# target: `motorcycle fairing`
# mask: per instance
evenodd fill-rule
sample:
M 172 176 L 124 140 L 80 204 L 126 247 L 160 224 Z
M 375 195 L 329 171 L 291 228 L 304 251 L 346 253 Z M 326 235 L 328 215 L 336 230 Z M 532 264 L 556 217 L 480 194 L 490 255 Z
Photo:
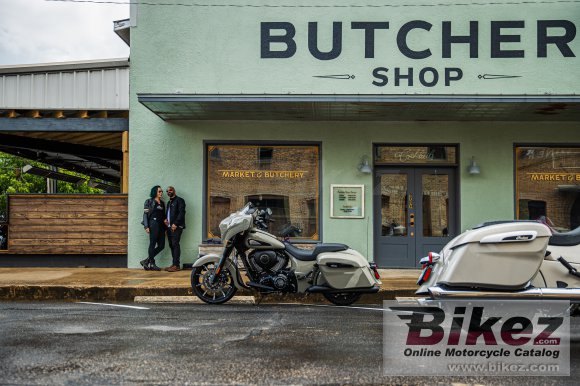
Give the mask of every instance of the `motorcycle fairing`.
M 219 225 L 221 238 L 224 245 L 226 244 L 228 240 L 238 233 L 242 232 L 248 229 L 252 226 L 252 215 L 247 213 L 247 209 L 245 208 L 237 212 L 231 214 L 228 217 L 221 221 Z

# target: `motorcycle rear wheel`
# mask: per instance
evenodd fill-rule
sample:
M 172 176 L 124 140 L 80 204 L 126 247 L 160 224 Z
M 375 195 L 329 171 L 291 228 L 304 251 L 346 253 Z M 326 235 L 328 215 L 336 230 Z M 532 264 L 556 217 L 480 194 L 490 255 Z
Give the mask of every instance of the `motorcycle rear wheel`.
M 234 296 L 237 290 L 230 272 L 228 268 L 221 271 L 219 276 L 213 284 L 210 283 L 211 276 L 214 275 L 217 264 L 212 262 L 209 262 L 199 267 L 194 267 L 191 276 L 191 284 L 193 291 L 198 298 L 209 304 L 221 304 L 226 302 Z
M 345 293 L 323 293 L 323 296 L 330 302 L 336 305 L 341 306 L 346 306 L 350 305 L 354 303 L 360 299 L 361 295 L 360 293 L 347 292 Z

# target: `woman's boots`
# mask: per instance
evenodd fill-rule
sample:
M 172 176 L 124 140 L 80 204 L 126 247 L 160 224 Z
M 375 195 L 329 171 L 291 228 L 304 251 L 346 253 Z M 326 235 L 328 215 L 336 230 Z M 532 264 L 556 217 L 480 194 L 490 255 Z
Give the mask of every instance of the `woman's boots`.
M 154 259 L 146 258 L 148 259 L 141 260 L 140 263 L 144 269 L 144 270 L 148 271 L 147 270 L 159 271 L 162 269 L 157 266 L 156 267 L 155 261 Z
M 145 271 L 149 270 L 149 259 L 147 258 L 145 259 L 140 261 L 140 263 L 144 269 Z
M 161 271 L 161 268 L 159 267 L 155 264 L 155 261 L 152 257 L 149 262 L 148 269 L 154 271 Z

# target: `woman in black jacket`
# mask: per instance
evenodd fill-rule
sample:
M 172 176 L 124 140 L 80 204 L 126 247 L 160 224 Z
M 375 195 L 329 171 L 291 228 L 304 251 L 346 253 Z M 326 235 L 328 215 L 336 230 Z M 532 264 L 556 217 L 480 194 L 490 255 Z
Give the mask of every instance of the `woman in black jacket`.
M 163 191 L 161 187 L 157 185 L 152 188 L 150 194 L 150 198 L 145 201 L 143 219 L 142 223 L 146 231 L 149 235 L 149 239 L 148 258 L 140 261 L 140 263 L 145 270 L 151 270 L 160 271 L 160 269 L 155 263 L 155 257 L 160 251 L 164 249 L 165 243 L 165 235 L 166 227 L 164 223 L 166 213 L 164 201 L 160 198 L 163 196 Z

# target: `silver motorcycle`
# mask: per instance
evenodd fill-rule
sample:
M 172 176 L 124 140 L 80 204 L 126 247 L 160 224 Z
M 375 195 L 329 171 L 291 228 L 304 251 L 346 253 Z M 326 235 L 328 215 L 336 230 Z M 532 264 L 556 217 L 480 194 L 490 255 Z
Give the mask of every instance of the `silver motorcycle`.
M 225 303 L 233 297 L 238 289 L 249 289 L 261 294 L 276 293 L 320 293 L 328 300 L 337 305 L 349 305 L 357 301 L 362 294 L 378 292 L 381 284 L 376 264 L 368 262 L 363 255 L 343 244 L 333 244 L 325 243 L 317 244 L 313 250 L 299 248 L 287 241 L 282 241 L 267 231 L 272 213 L 270 209 L 259 209 L 248 203 L 244 208 L 221 221 L 219 227 L 224 248 L 222 255 L 208 254 L 198 259 L 193 265 L 191 283 L 194 293 L 203 301 L 210 304 Z
M 568 300 L 575 305 L 580 305 L 580 227 L 564 234 L 553 232 L 544 224 L 533 221 L 498 221 L 484 223 L 455 237 L 438 253 L 432 252 L 421 260 L 423 270 L 417 284 L 420 285 L 416 295 L 426 295 L 432 300 L 455 299 L 515 299 L 525 300 L 538 299 Z

